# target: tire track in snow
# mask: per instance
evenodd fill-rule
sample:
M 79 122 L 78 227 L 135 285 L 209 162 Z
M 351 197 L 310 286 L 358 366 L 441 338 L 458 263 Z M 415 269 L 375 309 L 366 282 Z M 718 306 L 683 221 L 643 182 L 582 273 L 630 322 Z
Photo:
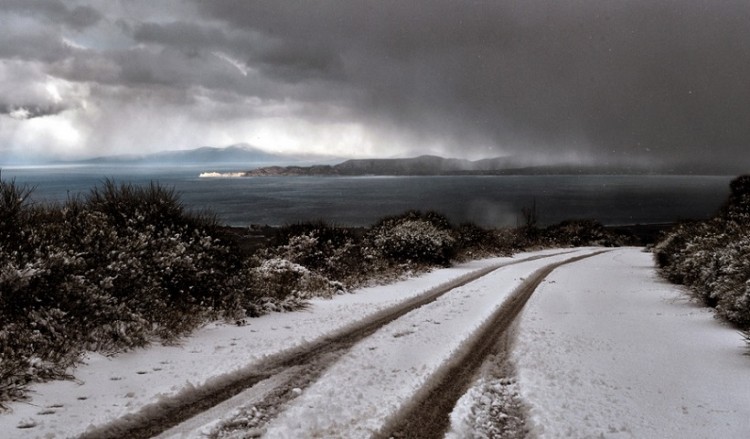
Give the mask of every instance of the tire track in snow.
M 414 397 L 375 437 L 380 438 L 443 438 L 450 425 L 450 415 L 458 399 L 468 390 L 481 366 L 493 352 L 536 289 L 548 275 L 561 266 L 569 264 L 607 252 L 604 250 L 575 257 L 540 268 L 525 280 L 474 336 L 472 341 L 451 360 L 438 371 L 433 379 L 417 393 Z M 507 355 L 507 350 L 500 350 L 497 355 Z
M 199 387 L 185 389 L 176 395 L 164 398 L 159 402 L 145 407 L 139 411 L 101 426 L 91 428 L 79 438 L 85 439 L 126 438 L 151 438 L 195 417 L 261 382 L 283 373 L 289 369 L 302 366 L 311 371 L 304 379 L 295 378 L 295 388 L 303 388 L 312 382 L 344 352 L 363 339 L 389 323 L 418 308 L 432 302 L 452 290 L 467 284 L 501 268 L 518 264 L 569 253 L 573 250 L 524 258 L 514 261 L 500 263 L 474 271 L 438 286 L 420 295 L 375 314 L 361 321 L 302 347 L 277 354 L 234 373 L 214 379 Z M 273 400 L 265 403 L 278 406 L 295 397 L 298 392 L 292 392 L 287 380 L 282 380 L 278 391 L 272 392 Z

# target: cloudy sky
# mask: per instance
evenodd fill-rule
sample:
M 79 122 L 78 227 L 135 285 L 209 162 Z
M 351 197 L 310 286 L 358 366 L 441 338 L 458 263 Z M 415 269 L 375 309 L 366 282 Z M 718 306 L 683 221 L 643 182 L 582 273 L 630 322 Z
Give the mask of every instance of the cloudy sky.
M 429 153 L 471 158 L 513 155 L 541 160 L 622 163 L 750 163 L 750 30 L 750 2 L 743 0 L 581 0 L 411 1 L 69 0 L 0 0 L 0 153 L 71 157 L 249 143 L 271 152 L 326 153 L 341 156 L 387 156 Z

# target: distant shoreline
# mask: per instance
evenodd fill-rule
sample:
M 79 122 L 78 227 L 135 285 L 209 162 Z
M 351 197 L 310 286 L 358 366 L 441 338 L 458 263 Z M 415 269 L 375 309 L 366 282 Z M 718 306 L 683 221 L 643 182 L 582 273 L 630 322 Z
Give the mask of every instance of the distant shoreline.
M 201 178 L 273 177 L 293 177 L 304 176 L 327 177 L 377 176 L 512 176 L 579 175 L 725 175 L 710 169 L 701 170 L 676 168 L 664 169 L 655 169 L 627 166 L 607 166 L 562 164 L 546 165 L 534 165 L 503 157 L 473 161 L 432 156 L 420 156 L 411 158 L 395 159 L 352 159 L 333 165 L 285 166 L 273 165 L 242 171 L 220 172 L 209 170 L 200 174 Z

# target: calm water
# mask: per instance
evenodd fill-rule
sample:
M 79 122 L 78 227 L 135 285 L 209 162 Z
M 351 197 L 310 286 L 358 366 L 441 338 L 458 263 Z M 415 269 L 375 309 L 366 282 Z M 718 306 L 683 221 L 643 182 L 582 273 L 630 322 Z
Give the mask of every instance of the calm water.
M 727 197 L 730 177 L 704 176 L 517 176 L 427 177 L 282 177 L 211 179 L 197 177 L 204 168 L 140 168 L 132 167 L 73 166 L 69 167 L 7 168 L 2 170 L 3 179 L 16 178 L 17 182 L 37 186 L 32 198 L 36 201 L 63 201 L 69 196 L 86 192 L 107 177 L 142 185 L 152 181 L 175 187 L 188 208 L 212 210 L 225 224 L 236 225 L 260 224 L 279 225 L 313 219 L 322 219 L 338 225 L 365 226 L 385 215 L 397 214 L 409 209 L 434 210 L 444 213 L 456 222 L 472 221 L 485 226 L 501 226 L 516 225 L 522 208 L 536 205 L 540 223 L 549 224 L 572 218 L 592 218 L 608 225 L 657 223 L 710 217 Z

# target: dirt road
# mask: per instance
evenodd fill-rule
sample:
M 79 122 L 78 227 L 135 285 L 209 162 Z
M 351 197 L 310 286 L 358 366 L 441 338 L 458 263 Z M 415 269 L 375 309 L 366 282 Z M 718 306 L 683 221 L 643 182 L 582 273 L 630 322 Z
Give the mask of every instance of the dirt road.
M 396 415 L 377 437 L 382 438 L 442 438 L 449 426 L 449 416 L 459 398 L 466 392 L 474 379 L 478 370 L 490 355 L 501 356 L 507 354 L 504 348 L 508 345 L 509 329 L 528 300 L 543 280 L 553 271 L 560 266 L 576 262 L 603 253 L 598 252 L 571 258 L 561 262 L 548 265 L 536 271 L 515 290 L 512 295 L 495 313 L 489 321 L 484 324 L 470 345 L 467 346 L 439 371 L 431 382 L 427 383 L 408 405 Z M 495 358 L 496 363 L 504 358 Z
M 87 431 L 81 438 L 146 438 L 161 435 L 167 437 L 184 430 L 180 425 L 202 415 L 216 406 L 242 393 L 242 398 L 255 401 L 254 409 L 262 408 L 265 418 L 272 418 L 286 402 L 294 398 L 351 347 L 391 322 L 398 319 L 412 311 L 436 300 L 450 291 L 465 285 L 499 269 L 564 254 L 570 252 L 562 251 L 557 253 L 538 256 L 497 264 L 468 274 L 373 316 L 334 334 L 323 338 L 303 348 L 285 352 L 271 357 L 260 363 L 248 366 L 244 371 L 220 382 L 215 381 L 205 386 L 191 390 L 189 395 L 182 394 L 172 400 L 161 401 L 158 405 L 146 407 L 139 413 L 121 419 L 101 427 Z M 273 383 L 270 390 L 262 388 L 259 383 Z M 255 387 L 261 387 L 256 393 L 251 390 Z

